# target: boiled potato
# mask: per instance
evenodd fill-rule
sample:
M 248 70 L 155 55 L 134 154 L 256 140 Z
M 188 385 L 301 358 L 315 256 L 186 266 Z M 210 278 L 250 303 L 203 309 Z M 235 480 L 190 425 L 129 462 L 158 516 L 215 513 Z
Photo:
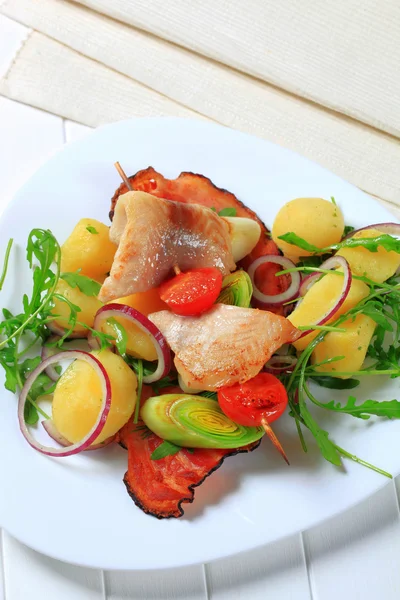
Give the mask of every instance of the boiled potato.
M 337 255 L 343 256 L 347 260 L 354 275 L 360 276 L 364 276 L 378 283 L 382 283 L 394 274 L 400 265 L 400 255 L 394 251 L 389 252 L 380 246 L 377 252 L 372 252 L 365 248 L 358 247 L 356 248 L 344 248 L 338 251 Z M 353 238 L 365 238 L 376 237 L 382 234 L 378 230 L 372 229 L 368 229 L 354 234 Z
M 311 325 L 318 323 L 321 319 L 335 304 L 340 296 L 343 284 L 343 276 L 328 273 L 311 287 L 299 305 L 288 317 L 295 327 Z M 342 305 L 328 322 L 327 324 L 333 321 L 353 307 L 369 294 L 369 288 L 364 282 L 357 280 L 353 280 L 347 297 Z M 297 350 L 303 350 L 319 332 L 315 331 L 297 340 L 294 344 Z
M 343 359 L 317 367 L 316 370 L 330 375 L 335 377 L 335 372 L 348 372 L 348 375 L 336 375 L 344 380 L 350 378 L 352 372 L 360 370 L 365 359 L 368 348 L 375 330 L 376 324 L 370 317 L 360 314 L 354 320 L 350 319 L 341 324 L 340 327 L 346 329 L 346 332 L 328 332 L 322 342 L 317 345 L 312 355 L 312 364 L 319 363 L 337 356 L 344 356 Z
M 64 437 L 72 443 L 77 443 L 88 433 L 93 426 L 98 416 L 101 403 L 101 386 L 99 378 L 93 368 L 86 362 L 77 360 L 70 365 L 59 379 L 54 395 L 52 410 L 52 418 L 56 428 Z M 104 427 L 94 444 L 100 443 L 117 433 L 128 420 L 133 413 L 137 399 L 137 377 L 121 357 L 108 350 L 91 352 L 100 360 L 110 378 L 112 395 L 111 408 Z
M 138 293 L 111 301 L 114 303 L 125 304 L 137 310 L 146 316 L 147 316 L 153 312 L 157 312 L 163 310 L 168 310 L 167 304 L 162 301 L 159 295 L 158 289 L 154 288 L 145 292 Z
M 137 327 L 133 323 L 122 317 L 116 316 L 115 320 L 124 327 L 128 337 L 127 346 L 127 353 L 133 357 L 140 358 L 150 361 L 158 360 L 156 350 L 150 336 Z M 160 299 L 157 288 L 144 292 L 135 294 L 115 300 L 112 303 L 124 304 L 134 308 L 146 316 L 151 313 L 167 309 L 167 305 Z M 106 333 L 115 336 L 115 331 L 111 325 L 104 323 L 101 329 Z
M 102 223 L 94 219 L 83 218 L 79 221 L 70 235 L 61 247 L 61 272 L 73 272 L 80 269 L 82 274 L 98 281 L 103 282 L 111 268 L 116 250 L 117 246 L 110 241 L 109 236 L 109 227 Z
M 310 255 L 310 253 L 284 241 L 280 240 L 279 237 L 289 232 L 293 232 L 311 244 L 319 248 L 323 248 L 340 241 L 344 230 L 344 221 L 342 213 L 338 206 L 332 202 L 319 198 L 297 198 L 285 204 L 278 213 L 272 226 L 272 238 L 285 256 L 295 262 L 302 256 Z
M 77 316 L 77 320 L 84 323 L 89 326 L 93 327 L 94 318 L 96 313 L 103 304 L 95 297 L 86 295 L 77 288 L 70 287 L 64 280 L 60 279 L 57 284 L 55 292 L 66 297 L 72 303 L 78 306 L 81 310 Z M 61 318 L 55 318 L 54 323 L 63 329 L 68 328 L 68 321 L 70 314 L 70 309 L 67 303 L 54 297 L 54 307 L 51 312 L 55 315 L 59 315 Z M 73 331 L 76 334 L 80 334 L 85 338 L 89 331 L 81 325 L 76 325 Z

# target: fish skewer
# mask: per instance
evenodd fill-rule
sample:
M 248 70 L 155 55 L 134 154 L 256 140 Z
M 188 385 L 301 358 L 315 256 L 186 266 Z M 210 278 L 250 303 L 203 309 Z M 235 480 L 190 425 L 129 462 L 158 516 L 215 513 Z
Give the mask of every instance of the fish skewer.
M 118 161 L 114 163 L 115 167 L 124 183 L 125 183 L 129 191 L 133 191 L 132 185 L 131 184 L 125 172 Z M 175 275 L 179 275 L 182 272 L 177 264 L 172 267 L 173 268 Z
M 290 464 L 286 454 L 283 448 L 267 420 L 262 418 L 261 424 L 272 443 L 281 455 L 288 465 Z M 125 172 L 118 161 L 114 163 L 114 165 L 118 172 L 121 178 L 127 186 L 128 190 L 133 191 L 132 186 Z M 174 264 L 173 269 L 176 275 L 182 274 L 178 264 Z

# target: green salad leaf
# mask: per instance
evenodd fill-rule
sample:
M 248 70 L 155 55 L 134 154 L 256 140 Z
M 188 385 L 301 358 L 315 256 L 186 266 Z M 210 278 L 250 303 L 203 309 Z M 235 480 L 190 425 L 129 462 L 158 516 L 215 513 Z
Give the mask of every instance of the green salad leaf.
M 344 389 L 352 389 L 359 386 L 360 382 L 358 379 L 351 378 L 347 379 L 342 379 L 335 377 L 328 376 L 322 375 L 313 375 L 311 378 L 313 381 L 322 387 L 339 390 Z
M 396 399 L 388 401 L 367 400 L 358 405 L 355 396 L 349 396 L 347 403 L 343 405 L 339 402 L 331 401 L 327 403 L 320 403 L 327 409 L 336 412 L 345 413 L 361 419 L 368 420 L 372 414 L 373 415 L 381 417 L 386 417 L 390 419 L 395 418 L 400 418 L 400 402 Z
M 237 216 L 237 212 L 236 208 L 230 207 L 226 207 L 218 212 L 218 215 L 222 217 L 235 217 Z
M 171 455 L 178 453 L 182 447 L 167 441 L 163 441 L 151 454 L 151 460 L 159 460 Z
M 101 287 L 100 283 L 84 275 L 80 275 L 80 271 L 63 273 L 59 276 L 72 288 L 77 288 L 83 293 L 88 296 L 96 296 L 99 294 Z
M 308 242 L 293 232 L 289 232 L 278 237 L 281 240 L 298 247 L 311 253 L 323 254 L 324 253 L 345 248 L 349 248 L 362 247 L 367 249 L 372 252 L 377 252 L 380 247 L 384 248 L 385 250 L 400 253 L 400 240 L 387 234 L 382 234 L 372 238 L 350 238 L 343 240 L 340 242 L 324 248 L 320 248 Z

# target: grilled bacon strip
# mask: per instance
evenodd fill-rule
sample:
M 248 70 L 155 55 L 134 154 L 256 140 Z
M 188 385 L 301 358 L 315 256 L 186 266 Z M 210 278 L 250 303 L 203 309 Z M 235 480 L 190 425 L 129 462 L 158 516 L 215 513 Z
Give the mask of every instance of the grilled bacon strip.
M 119 433 L 119 443 L 128 450 L 128 470 L 125 475 L 124 480 L 127 490 L 135 504 L 146 513 L 159 519 L 170 518 L 180 518 L 184 513 L 183 504 L 193 502 L 195 490 L 204 480 L 221 466 L 225 458 L 244 452 L 250 452 L 258 447 L 261 440 L 248 446 L 233 450 L 201 449 L 188 450 L 183 448 L 177 453 L 158 460 L 151 460 L 151 453 L 164 441 L 149 430 L 140 421 L 136 426 L 130 421 Z

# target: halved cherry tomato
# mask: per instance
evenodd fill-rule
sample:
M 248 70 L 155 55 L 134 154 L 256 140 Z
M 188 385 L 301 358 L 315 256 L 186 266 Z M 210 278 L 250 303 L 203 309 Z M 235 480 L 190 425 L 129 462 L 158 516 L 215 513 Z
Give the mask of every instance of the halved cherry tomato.
M 252 379 L 244 383 L 222 388 L 218 392 L 218 402 L 223 412 L 232 420 L 244 426 L 261 426 L 263 421 L 269 424 L 279 418 L 285 410 L 288 403 L 288 399 L 286 390 L 284 386 L 277 377 L 269 373 L 261 372 Z
M 185 316 L 191 316 L 200 314 L 211 308 L 218 297 L 221 290 L 223 277 L 221 271 L 216 267 L 194 269 L 177 275 L 173 278 L 163 283 L 159 288 L 160 297 L 174 313 Z

